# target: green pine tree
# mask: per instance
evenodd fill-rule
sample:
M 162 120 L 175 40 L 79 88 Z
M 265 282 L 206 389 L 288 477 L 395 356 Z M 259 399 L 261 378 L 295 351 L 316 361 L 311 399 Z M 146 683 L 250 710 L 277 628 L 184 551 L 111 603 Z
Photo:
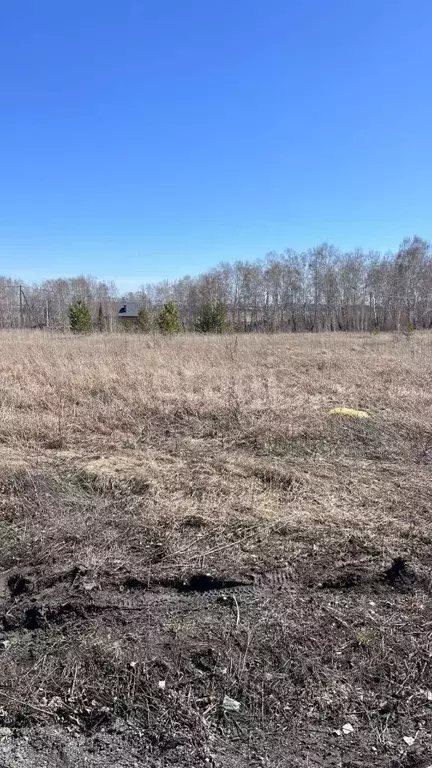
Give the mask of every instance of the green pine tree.
M 201 314 L 195 327 L 198 332 L 205 333 L 223 333 L 227 327 L 227 319 L 225 306 L 222 302 L 218 302 L 213 306 L 209 303 L 205 304 L 202 309 Z
M 201 333 L 209 333 L 213 332 L 214 318 L 213 308 L 209 302 L 202 307 L 201 313 L 195 326 L 196 330 Z
M 222 333 L 226 331 L 228 326 L 228 322 L 226 308 L 223 302 L 217 302 L 213 310 L 213 325 L 215 333 Z
M 68 312 L 71 331 L 74 333 L 90 333 L 93 328 L 92 316 L 89 308 L 83 301 L 77 300 L 69 306 Z
M 171 335 L 180 332 L 181 328 L 181 324 L 179 312 L 177 306 L 174 302 L 169 302 L 164 305 L 164 307 L 159 314 L 157 321 L 160 331 L 165 334 Z

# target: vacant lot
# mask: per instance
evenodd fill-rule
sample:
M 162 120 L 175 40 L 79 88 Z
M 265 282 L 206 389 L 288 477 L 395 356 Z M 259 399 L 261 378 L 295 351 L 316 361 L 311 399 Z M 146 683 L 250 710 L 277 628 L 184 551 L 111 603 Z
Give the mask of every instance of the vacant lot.
M 33 768 L 87 765 L 94 768 L 223 766 L 229 768 L 298 766 L 424 768 L 432 764 L 432 608 L 432 336 L 301 335 L 179 338 L 100 336 L 82 338 L 6 332 L 0 336 L 0 766 Z M 339 405 L 366 410 L 371 418 L 359 421 L 327 413 Z M 239 703 L 239 712 L 228 711 L 226 695 Z

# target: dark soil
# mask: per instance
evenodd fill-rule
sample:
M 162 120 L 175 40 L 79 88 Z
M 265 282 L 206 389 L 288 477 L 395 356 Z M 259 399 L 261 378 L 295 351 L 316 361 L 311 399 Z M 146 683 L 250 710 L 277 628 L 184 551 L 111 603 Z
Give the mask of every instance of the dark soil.
M 229 510 L 224 517 L 211 516 L 203 500 L 199 514 L 180 516 L 169 508 L 180 498 L 177 479 L 165 501 L 142 490 L 84 485 L 79 474 L 52 466 L 34 473 L 5 470 L 1 479 L 0 560 L 0 768 L 64 768 L 72 765 L 93 768 L 193 768 L 216 766 L 223 768 L 430 768 L 432 764 L 432 620 L 431 489 L 423 484 L 412 490 L 409 482 L 390 503 L 386 489 L 380 515 L 362 518 L 362 507 L 340 523 L 336 514 L 327 520 L 321 512 L 312 520 L 291 513 L 292 482 L 282 489 L 277 474 L 264 474 L 269 487 L 257 487 L 255 498 L 286 506 L 286 515 L 257 520 L 233 490 L 229 497 L 221 468 L 220 498 Z M 238 702 L 237 712 L 226 706 L 226 696 Z M 298 498 L 302 510 L 310 503 L 308 495 Z M 338 494 L 351 486 L 342 476 Z M 189 486 L 181 499 L 190 505 Z M 330 487 L 335 498 L 336 474 Z
M 0 766 L 126 766 L 385 766 L 426 768 L 430 763 L 430 674 L 432 617 L 429 591 L 425 578 L 415 578 L 414 569 L 397 558 L 383 570 L 375 560 L 356 570 L 328 563 L 319 580 L 307 560 L 290 579 L 277 585 L 270 572 L 255 580 L 194 572 L 180 582 L 153 573 L 151 578 L 107 573 L 92 584 L 88 570 L 76 566 L 68 574 L 34 570 L 9 574 L 2 609 L 2 719 Z M 223 701 L 226 694 L 241 703 L 239 713 L 224 712 Z M 403 740 L 404 735 L 416 737 L 410 748 Z M 353 730 L 345 735 L 343 726 L 349 722 Z

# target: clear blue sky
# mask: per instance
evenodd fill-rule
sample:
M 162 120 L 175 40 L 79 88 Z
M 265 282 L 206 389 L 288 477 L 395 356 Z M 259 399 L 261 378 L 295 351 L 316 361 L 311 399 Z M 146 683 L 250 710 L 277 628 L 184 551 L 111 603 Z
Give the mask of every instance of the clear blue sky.
M 432 0 L 118 0 L 0 0 L 0 272 L 37 280 L 50 275 L 85 273 L 117 278 L 122 288 L 148 280 L 194 274 L 222 260 L 259 257 L 272 249 L 303 248 L 328 240 L 342 247 L 395 248 L 403 236 L 416 233 L 432 239 L 431 195 L 432 169 Z

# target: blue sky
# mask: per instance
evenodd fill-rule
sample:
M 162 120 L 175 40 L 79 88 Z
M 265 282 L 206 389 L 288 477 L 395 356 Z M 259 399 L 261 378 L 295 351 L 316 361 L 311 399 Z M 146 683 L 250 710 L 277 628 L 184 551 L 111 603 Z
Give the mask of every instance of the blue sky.
M 345 248 L 396 248 L 403 236 L 417 233 L 431 240 L 432 102 L 432 1 L 423 0 L 121 0 L 1 0 L 0 5 L 0 273 L 38 280 L 51 275 L 86 273 L 117 279 L 123 289 L 149 280 L 195 274 L 223 260 L 259 258 L 271 249 L 304 248 L 326 240 Z

